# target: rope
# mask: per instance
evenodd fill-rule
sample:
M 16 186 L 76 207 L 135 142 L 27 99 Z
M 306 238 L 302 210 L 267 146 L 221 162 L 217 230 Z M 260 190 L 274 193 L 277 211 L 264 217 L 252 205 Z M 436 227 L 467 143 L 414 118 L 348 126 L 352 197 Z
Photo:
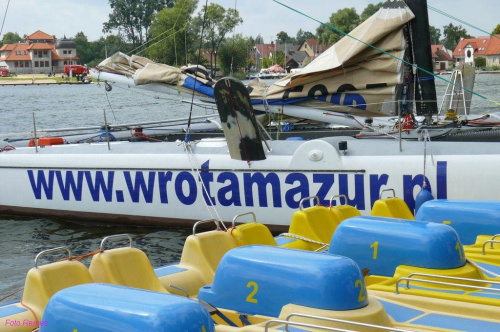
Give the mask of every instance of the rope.
M 482 267 L 473 261 L 468 259 L 466 259 L 466 261 L 476 268 L 482 271 L 495 277 L 496 278 L 500 278 L 500 275 L 487 269 L 483 267 Z
M 5 146 L 4 148 L 0 148 L 0 152 L 4 152 L 8 151 L 15 150 L 15 147 L 9 144 L 10 145 Z
M 206 4 L 205 4 L 203 20 L 202 30 L 200 36 L 200 40 L 199 47 L 198 56 L 195 74 L 194 75 L 194 81 L 192 95 L 191 104 L 188 122 L 186 131 L 185 140 L 187 142 L 189 142 L 190 138 L 190 130 L 192 114 L 194 99 L 196 88 L 197 79 L 195 78 L 198 76 L 199 66 L 201 56 L 201 52 L 204 30 L 205 30 L 206 16 L 207 14 L 208 0 L 206 0 Z
M 0 299 L 0 302 L 6 299 L 11 296 L 12 296 L 16 294 L 25 288 L 23 287 L 5 296 Z
M 148 41 L 147 41 L 141 45 L 140 45 L 128 53 L 130 54 L 130 55 L 138 49 L 151 42 L 160 37 L 171 30 L 174 30 L 177 24 L 177 23 L 182 11 L 182 9 L 180 9 L 175 22 L 174 23 L 173 27 L 165 31 L 164 32 Z M 170 35 L 165 38 L 151 45 L 150 45 L 141 51 L 136 54 L 140 54 L 148 49 L 153 46 L 167 38 L 171 36 Z M 175 35 L 176 31 L 175 33 L 174 31 L 174 37 Z M 187 25 L 186 23 L 185 27 Z
M 427 188 L 427 185 L 425 180 L 426 178 L 426 170 L 427 142 L 429 142 L 429 147 L 431 151 L 431 156 L 432 164 L 435 165 L 435 163 L 433 157 L 432 149 L 430 145 L 431 139 L 429 133 L 427 129 L 424 129 L 421 133 L 419 139 L 419 140 L 423 139 L 424 141 L 424 156 L 423 175 L 423 188 Z
M 8 0 L 7 6 L 5 12 L 1 28 L 0 29 L 0 35 L 1 37 L 4 25 L 6 18 L 6 17 L 8 10 L 10 2 L 10 0 Z
M 196 182 L 197 188 L 200 193 L 205 193 L 206 197 L 210 200 L 210 196 L 204 182 L 201 179 L 201 174 L 195 159 L 194 157 L 194 153 L 189 142 L 183 142 L 184 147 L 190 163 L 192 173 L 197 175 L 200 180 Z M 213 211 L 218 218 L 214 218 L 213 214 L 209 206 L 204 198 L 202 198 L 208 213 L 212 219 L 219 221 L 223 226 L 227 231 L 227 229 L 220 216 L 215 206 L 216 205 L 211 205 Z
M 107 90 L 105 89 L 104 88 L 105 93 L 108 103 L 113 115 L 115 122 L 116 120 L 116 118 L 114 110 L 109 99 Z
M 279 235 L 282 236 L 284 236 L 300 240 L 307 242 L 324 246 L 329 246 L 329 244 L 318 241 L 308 238 L 296 234 L 290 233 L 283 233 Z
M 36 314 L 35 313 L 30 307 L 23 303 L 23 299 L 21 299 L 20 302 L 21 305 L 29 310 L 33 315 L 35 319 L 34 320 L 35 322 L 39 322 L 39 321 Z M 32 329 L 32 331 L 38 328 L 37 326 L 36 328 Z
M 456 83 L 451 82 L 451 81 L 422 68 L 417 65 L 398 57 L 375 46 L 361 40 L 343 31 L 328 24 L 322 22 L 300 11 L 289 6 L 284 4 L 277 0 L 272 0 L 275 2 L 295 12 L 316 22 L 331 29 L 332 30 L 340 34 L 351 38 L 371 48 L 376 50 L 381 53 L 386 55 L 407 65 L 419 70 L 429 75 L 439 79 L 449 84 L 453 85 L 462 89 L 468 92 L 492 103 L 500 105 L 500 102 L 488 99 L 487 97 L 480 94 L 464 87 L 463 87 Z
M 58 262 L 65 261 L 71 261 L 73 260 L 80 261 L 88 257 L 90 257 L 100 253 L 104 251 L 105 250 L 99 249 L 83 255 L 77 256 L 72 256 L 68 257 L 58 260 Z

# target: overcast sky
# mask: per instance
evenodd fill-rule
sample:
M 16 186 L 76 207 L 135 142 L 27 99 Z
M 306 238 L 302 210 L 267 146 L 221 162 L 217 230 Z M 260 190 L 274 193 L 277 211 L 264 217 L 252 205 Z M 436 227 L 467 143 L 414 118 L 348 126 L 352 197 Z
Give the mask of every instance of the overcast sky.
M 30 34 L 39 29 L 58 38 L 74 36 L 78 32 L 83 31 L 90 41 L 98 40 L 102 35 L 102 24 L 106 21 L 111 10 L 107 0 L 11 0 L 3 29 L 1 39 L 6 32 L 16 32 L 20 35 Z M 278 32 L 285 31 L 293 38 L 299 29 L 315 33 L 318 23 L 291 10 L 280 5 L 272 0 L 236 0 L 236 7 L 245 22 L 236 28 L 236 32 L 255 37 L 259 34 L 268 42 L 275 37 Z M 428 0 L 428 4 L 473 25 L 490 32 L 500 23 L 500 0 L 479 0 L 475 2 L 463 0 Z M 369 3 L 378 4 L 378 0 L 280 0 L 281 2 L 318 20 L 323 22 L 327 21 L 332 13 L 344 7 L 355 7 L 359 15 Z M 430 24 L 436 27 L 441 28 L 451 22 L 456 26 L 461 24 L 430 10 Z M 209 3 L 217 3 L 227 8 L 235 8 L 235 0 L 210 0 Z M 0 20 L 2 20 L 9 0 L 0 0 Z M 486 34 L 466 26 L 468 33 L 474 36 L 482 36 Z M 200 0 L 200 9 L 206 0 Z

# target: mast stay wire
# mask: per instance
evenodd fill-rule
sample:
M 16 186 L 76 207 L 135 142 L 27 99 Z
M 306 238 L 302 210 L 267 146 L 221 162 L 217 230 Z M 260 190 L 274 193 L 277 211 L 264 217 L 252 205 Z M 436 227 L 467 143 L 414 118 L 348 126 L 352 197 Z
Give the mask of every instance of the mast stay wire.
M 443 11 L 432 6 L 428 5 L 427 7 L 433 11 L 437 13 L 452 19 L 458 22 L 468 26 L 484 33 L 485 33 L 490 36 L 493 37 L 500 39 L 500 37 L 492 33 L 490 33 L 482 29 L 471 24 Z
M 320 24 L 342 35 L 353 39 L 371 48 L 376 50 L 381 53 L 386 55 L 407 65 L 417 69 L 429 75 L 439 79 L 447 83 L 455 86 L 481 98 L 497 105 L 500 106 L 500 102 L 486 97 L 472 90 L 466 88 L 460 85 L 433 73 L 412 63 L 408 61 L 398 57 L 375 46 L 357 38 L 339 29 L 312 17 L 309 15 L 296 9 L 277 0 L 272 1 L 276 3 L 295 12 Z
M 1 28 L 0 29 L 0 36 L 2 35 L 3 29 L 7 14 L 10 2 L 10 0 L 8 0 L 7 6 L 5 12 Z
M 191 121 L 193 110 L 194 99 L 196 88 L 197 79 L 195 78 L 198 76 L 199 66 L 201 55 L 201 51 L 206 20 L 208 5 L 208 0 L 206 0 L 204 11 L 202 30 L 201 29 L 200 39 L 196 69 L 194 76 L 195 76 L 194 79 L 192 95 L 191 104 L 188 122 L 186 130 L 185 139 L 185 140 L 188 144 L 190 141 L 190 129 Z

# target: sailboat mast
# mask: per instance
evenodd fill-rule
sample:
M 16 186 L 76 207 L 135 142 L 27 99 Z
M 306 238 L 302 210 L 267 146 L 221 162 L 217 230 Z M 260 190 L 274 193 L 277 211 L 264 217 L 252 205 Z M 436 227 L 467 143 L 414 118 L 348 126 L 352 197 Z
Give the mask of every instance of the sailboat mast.
M 420 68 L 432 73 L 433 69 L 431 47 L 429 23 L 427 8 L 427 0 L 406 0 L 407 5 L 415 15 L 415 19 L 410 22 L 411 32 L 411 46 L 413 50 L 413 62 Z M 416 85 L 414 98 L 416 102 L 416 109 L 417 115 L 424 115 L 429 121 L 433 114 L 437 114 L 438 111 L 434 77 L 418 69 L 414 84 Z

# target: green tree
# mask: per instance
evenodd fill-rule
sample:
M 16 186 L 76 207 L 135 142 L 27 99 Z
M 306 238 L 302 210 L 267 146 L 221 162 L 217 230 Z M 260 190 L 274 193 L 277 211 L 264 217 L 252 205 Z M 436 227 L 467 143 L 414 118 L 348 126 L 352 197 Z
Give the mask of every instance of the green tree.
M 300 30 L 298 31 L 295 39 L 297 44 L 300 45 L 307 39 L 315 39 L 316 37 L 314 34 L 308 31 L 303 31 L 302 29 L 298 29 Z
M 363 22 L 374 14 L 379 10 L 383 3 L 384 2 L 380 2 L 376 4 L 368 4 L 363 11 L 361 15 L 361 22 Z
M 493 31 L 492 34 L 500 34 L 500 25 L 499 23 Z
M 262 36 L 259 33 L 255 39 L 255 44 L 264 44 L 264 40 Z
M 455 26 L 451 23 L 443 27 L 444 41 L 444 45 L 447 49 L 454 50 L 461 39 L 462 38 L 474 38 L 468 34 L 466 30 L 466 29 L 461 26 Z
M 441 43 L 441 33 L 440 29 L 436 28 L 433 26 L 429 26 L 430 32 L 431 45 L 437 45 Z
M 278 43 L 282 43 L 295 44 L 296 42 L 296 41 L 293 37 L 289 36 L 286 32 L 282 31 L 277 34 L 277 41 Z
M 107 35 L 109 36 L 99 38 L 97 41 L 90 42 L 90 50 L 89 52 L 92 56 L 91 60 L 87 62 L 87 66 L 93 67 L 97 65 L 104 59 L 108 56 L 120 51 L 124 53 L 128 53 L 134 48 L 132 44 L 127 43 L 122 35 Z
M 196 33 L 191 24 L 193 14 L 198 4 L 198 0 L 177 0 L 173 8 L 166 8 L 157 13 L 154 17 L 150 31 L 152 43 L 146 54 L 154 61 L 176 66 L 191 62 L 195 62 L 194 54 L 200 43 L 196 43 Z
M 360 18 L 355 9 L 356 8 L 344 8 L 331 15 L 329 20 L 327 24 L 341 31 L 348 33 L 358 26 L 360 22 Z M 336 42 L 341 39 L 344 35 L 333 30 L 331 28 L 324 25 L 321 25 L 317 30 L 317 34 L 320 44 L 327 45 L 332 44 Z
M 231 62 L 232 66 L 233 72 L 243 72 L 250 64 L 249 50 L 252 46 L 251 40 L 247 38 L 244 38 L 240 33 L 233 38 L 235 39 L 228 40 L 221 44 L 219 52 L 220 65 L 223 75 L 227 75 L 231 73 Z
M 8 32 L 6 33 L 5 33 L 1 42 L 1 45 L 6 44 L 14 44 L 19 42 L 23 40 L 22 39 L 17 33 L 12 32 Z
M 207 41 L 212 54 L 214 55 L 213 60 L 211 56 L 211 75 L 215 76 L 218 49 L 228 33 L 233 30 L 236 26 L 243 22 L 242 18 L 239 15 L 238 11 L 232 8 L 226 9 L 219 5 L 211 3 L 206 9 L 206 17 L 204 22 L 204 11 L 201 12 L 194 22 L 199 28 L 200 33 L 204 24 L 205 25 L 203 38 Z
M 129 41 L 136 45 L 140 45 L 149 40 L 149 29 L 152 23 L 152 18 L 153 14 L 167 6 L 168 7 L 172 7 L 175 0 L 109 0 L 112 11 L 109 15 L 109 19 L 108 22 L 103 23 L 103 32 L 106 33 L 116 29 L 124 34 Z
M 77 54 L 80 59 L 80 63 L 83 64 L 87 64 L 94 60 L 94 55 L 92 52 L 91 45 L 86 35 L 82 32 L 79 32 L 72 38 L 76 45 Z

